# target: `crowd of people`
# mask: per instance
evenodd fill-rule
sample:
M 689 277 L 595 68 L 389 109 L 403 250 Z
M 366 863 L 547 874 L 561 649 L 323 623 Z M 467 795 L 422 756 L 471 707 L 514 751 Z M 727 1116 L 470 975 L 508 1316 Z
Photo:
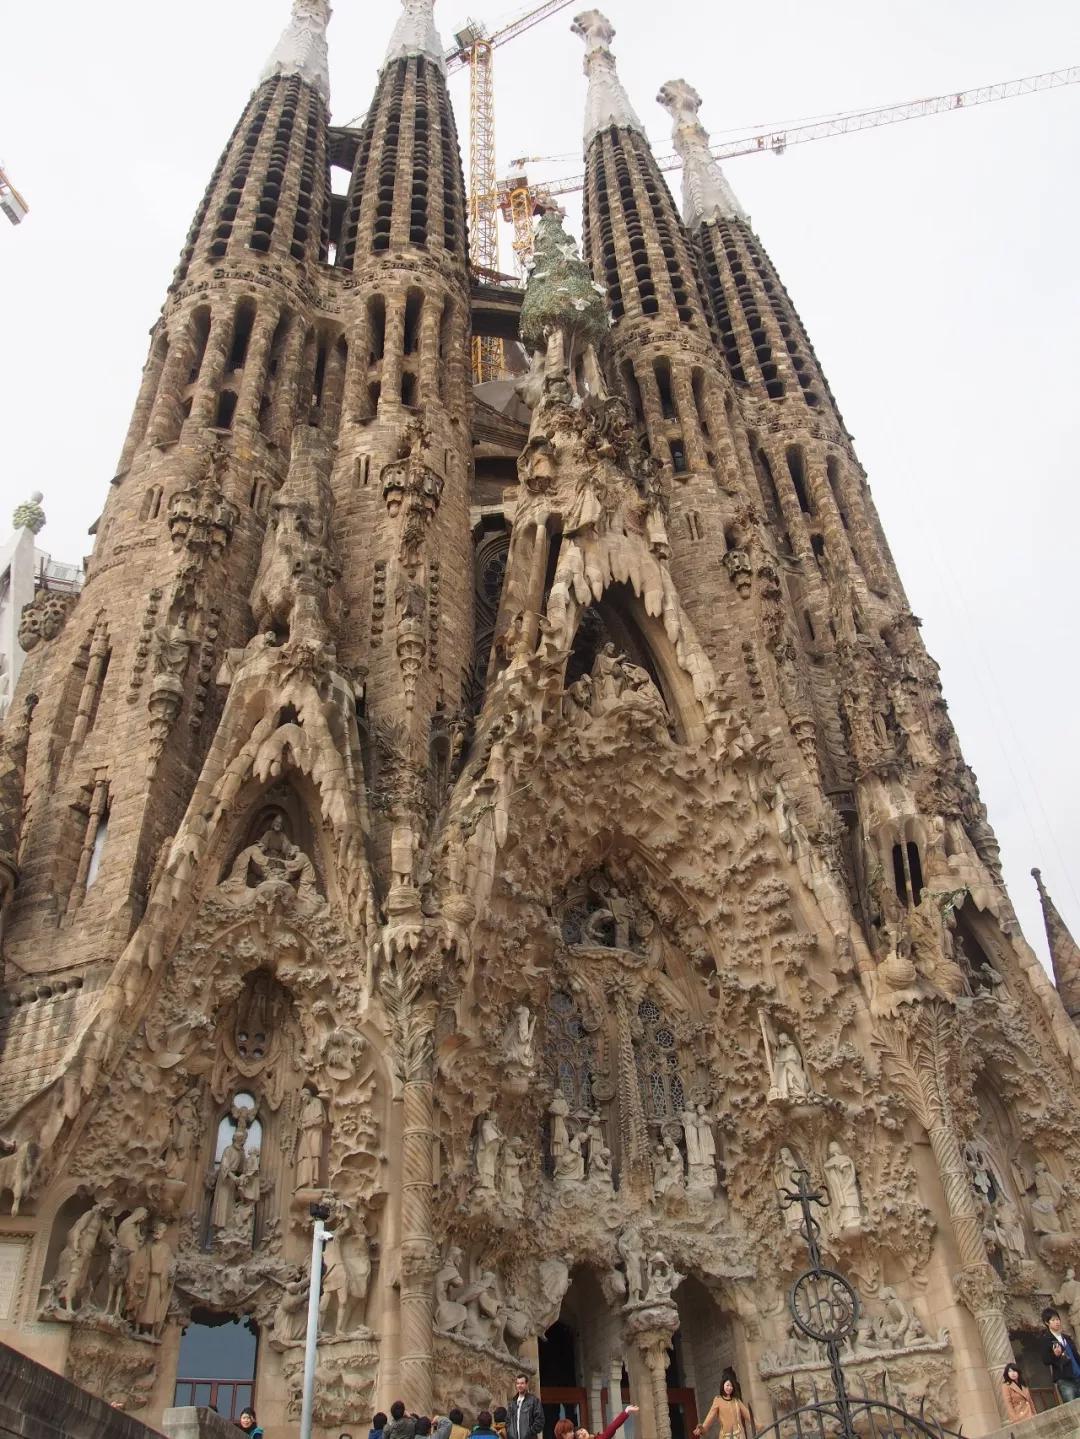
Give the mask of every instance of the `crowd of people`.
M 390 1413 L 376 1412 L 366 1439 L 542 1439 L 546 1418 L 540 1398 L 530 1391 L 528 1377 L 520 1372 L 507 1404 L 480 1410 L 470 1424 L 462 1408 L 452 1406 L 446 1414 L 423 1415 L 407 1412 L 404 1402 L 398 1399 L 390 1407 Z M 1043 1357 L 1063 1404 L 1080 1397 L 1080 1350 L 1074 1337 L 1065 1331 L 1058 1310 L 1049 1307 L 1041 1313 L 1045 1328 Z M 718 1439 L 752 1439 L 755 1429 L 752 1413 L 742 1400 L 733 1374 L 728 1370 L 723 1377 L 720 1394 L 715 1397 L 703 1421 L 693 1429 L 694 1439 L 701 1439 L 716 1422 Z M 1036 1404 L 1017 1364 L 1006 1364 L 1001 1384 L 1004 1409 L 1010 1424 L 1036 1416 Z M 613 1439 L 631 1415 L 638 1413 L 637 1405 L 627 1404 L 597 1434 L 565 1417 L 554 1422 L 554 1439 Z M 245 1408 L 237 1424 L 249 1439 L 264 1439 L 253 1408 Z M 354 1435 L 343 1431 L 337 1439 L 354 1439 Z
M 408 1412 L 403 1401 L 397 1400 L 390 1407 L 389 1414 L 380 1411 L 374 1415 L 367 1439 L 541 1439 L 545 1424 L 544 1409 L 538 1396 L 530 1391 L 528 1377 L 522 1373 L 516 1376 L 515 1391 L 506 1404 L 480 1410 L 470 1424 L 462 1407 L 451 1407 L 446 1414 L 422 1415 Z M 554 1427 L 555 1439 L 611 1439 L 631 1415 L 638 1412 L 637 1405 L 627 1404 L 604 1429 L 595 1434 L 565 1418 L 557 1420 Z M 338 1439 L 354 1439 L 354 1435 L 344 1432 Z

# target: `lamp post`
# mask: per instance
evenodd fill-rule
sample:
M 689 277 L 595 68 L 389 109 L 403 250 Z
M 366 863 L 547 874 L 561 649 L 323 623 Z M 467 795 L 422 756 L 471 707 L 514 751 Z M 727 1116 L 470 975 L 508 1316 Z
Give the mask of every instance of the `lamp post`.
M 310 1439 L 312 1427 L 322 1280 L 323 1250 L 326 1243 L 335 1236 L 325 1226 L 330 1217 L 330 1210 L 327 1204 L 311 1204 L 309 1212 L 314 1221 L 310 1274 L 300 1426 L 300 1439 Z

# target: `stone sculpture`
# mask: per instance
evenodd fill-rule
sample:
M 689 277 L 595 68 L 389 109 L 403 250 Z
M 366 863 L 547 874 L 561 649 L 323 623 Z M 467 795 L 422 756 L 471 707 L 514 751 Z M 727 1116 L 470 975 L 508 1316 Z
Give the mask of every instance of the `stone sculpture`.
M 496 1193 L 499 1160 L 503 1144 L 503 1136 L 493 1115 L 486 1115 L 481 1121 L 476 1144 L 476 1166 L 479 1190 Z
M 139 1301 L 135 1316 L 135 1324 L 139 1332 L 155 1338 L 159 1337 L 167 1316 L 176 1268 L 175 1252 L 166 1237 L 168 1226 L 164 1220 L 157 1220 L 152 1224 L 148 1240 L 137 1252 L 132 1261 L 131 1288 L 139 1294 Z
M 710 1120 L 703 1105 L 699 1104 L 695 1109 L 686 1109 L 680 1114 L 687 1154 L 687 1181 L 689 1190 L 714 1194 L 717 1186 L 716 1159 L 716 1147 Z
M 779 1150 L 773 1172 L 780 1210 L 785 1225 L 792 1233 L 799 1234 L 802 1222 L 802 1212 L 799 1203 L 784 1203 L 787 1196 L 798 1192 L 798 1172 L 801 1167 L 789 1147 L 785 1146 Z
M 371 1275 L 371 1257 L 369 1241 L 363 1225 L 349 1211 L 337 1213 L 333 1220 L 333 1237 L 325 1245 L 323 1292 L 320 1303 L 320 1327 L 325 1336 L 336 1338 L 350 1334 L 362 1323 Z
M 516 1138 L 506 1143 L 502 1158 L 502 1199 L 508 1208 L 519 1214 L 523 1211 L 525 1196 L 521 1175 L 524 1159 L 520 1143 Z
M 1052 1235 L 1061 1233 L 1062 1225 L 1059 1211 L 1063 1202 L 1064 1192 L 1062 1186 L 1042 1160 L 1035 1165 L 1034 1176 L 1035 1198 L 1030 1201 L 1033 1229 L 1039 1235 Z
M 516 1009 L 504 1037 L 504 1048 L 508 1062 L 525 1070 L 532 1070 L 535 1062 L 534 1045 L 534 1037 L 538 1016 L 532 1015 L 527 1005 L 520 1005 Z
M 549 1145 L 551 1154 L 557 1171 L 560 1160 L 569 1148 L 569 1132 L 567 1122 L 570 1111 L 568 1102 L 561 1089 L 556 1089 L 549 1106 L 550 1132 Z
M 666 1135 L 660 1144 L 655 1147 L 653 1162 L 653 1174 L 654 1192 L 658 1198 L 670 1193 L 683 1193 L 685 1176 L 683 1157 L 674 1140 Z
M 569 1141 L 567 1148 L 560 1155 L 555 1164 L 555 1179 L 557 1184 L 564 1185 L 582 1183 L 586 1176 L 586 1162 L 584 1152 L 585 1135 L 577 1132 Z
M 296 1189 L 317 1189 L 320 1183 L 327 1118 L 324 1100 L 314 1089 L 308 1089 L 305 1093 L 300 1116 L 300 1130 L 297 1149 L 296 1174 Z
M 144 1225 L 149 1213 L 144 1207 L 138 1207 L 117 1225 L 109 1260 L 109 1289 L 106 1307 L 108 1311 L 124 1318 L 133 1317 L 139 1308 L 133 1268 L 133 1257 L 142 1248 L 145 1241 Z
M 812 1094 L 810 1083 L 799 1050 L 788 1034 L 779 1033 L 773 1063 L 772 1096 L 783 1100 L 804 1101 L 810 1098 Z
M 59 1307 L 69 1314 L 75 1313 L 88 1298 L 92 1267 L 98 1247 L 108 1230 L 108 1213 L 105 1205 L 97 1203 L 75 1221 L 68 1232 L 65 1244 L 58 1261 L 56 1285 Z
M 617 1247 L 625 1269 L 627 1296 L 627 1304 L 634 1305 L 642 1302 L 645 1297 L 649 1281 L 647 1267 L 646 1254 L 639 1231 L 632 1227 L 622 1231 L 617 1240 Z
M 303 911 L 314 911 L 324 903 L 318 893 L 314 867 L 308 857 L 287 837 L 283 815 L 279 813 L 271 819 L 259 840 L 242 850 L 235 860 L 227 878 L 219 887 L 219 892 L 236 904 L 250 904 L 255 898 L 287 895 L 291 891 L 290 901 Z
M 281 1348 L 303 1343 L 306 1335 L 308 1300 L 308 1285 L 305 1279 L 298 1279 L 285 1282 L 274 1311 L 272 1344 Z
M 828 1146 L 828 1153 L 824 1163 L 825 1181 L 829 1196 L 828 1226 L 833 1232 L 837 1234 L 860 1229 L 862 1221 L 862 1211 L 855 1165 L 849 1156 L 843 1152 L 838 1141 L 832 1140 Z

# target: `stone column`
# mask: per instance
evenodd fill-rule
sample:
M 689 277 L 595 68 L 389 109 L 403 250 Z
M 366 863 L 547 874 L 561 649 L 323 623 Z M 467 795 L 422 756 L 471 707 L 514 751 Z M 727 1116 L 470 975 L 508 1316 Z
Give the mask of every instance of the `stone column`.
M 433 1161 L 434 1131 L 433 1088 L 435 1003 L 423 996 L 411 1006 L 400 1027 L 403 1056 L 404 1078 L 401 1189 L 401 1384 L 407 1411 L 430 1414 L 433 1400 L 434 1364 L 434 1278 L 438 1269 L 438 1254 L 433 1233 Z
M 246 425 L 255 430 L 259 427 L 260 411 L 268 369 L 270 348 L 280 315 L 278 305 L 269 302 L 260 306 L 252 328 L 239 387 L 235 423 L 237 427 Z
M 608 1381 L 608 1411 L 605 1417 L 605 1423 L 609 1423 L 622 1408 L 622 1399 L 621 1395 L 622 1383 L 623 1361 L 621 1355 L 613 1355 L 610 1364 L 610 1371 Z
M 216 309 L 212 316 L 202 364 L 196 384 L 190 417 L 195 428 L 203 429 L 214 425 L 219 394 L 227 357 L 232 343 L 234 324 L 234 305 L 230 302 L 224 302 L 228 307 Z
M 642 1439 L 671 1439 L 670 1415 L 668 1406 L 666 1373 L 673 1334 L 679 1323 L 677 1311 L 665 1309 L 648 1309 L 629 1316 L 626 1322 L 626 1330 L 640 1355 L 647 1384 L 647 1393 L 641 1394 L 642 1422 Z
M 955 1046 L 958 1041 L 953 1010 L 943 1001 L 930 1001 L 911 1009 L 879 1032 L 878 1044 L 890 1062 L 889 1068 L 911 1109 L 926 1131 L 938 1168 L 961 1267 L 954 1279 L 955 1294 L 976 1319 L 993 1402 L 999 1400 L 999 1379 L 1004 1365 L 1014 1359 L 1004 1311 L 1005 1289 L 987 1257 L 981 1221 L 952 1106 Z

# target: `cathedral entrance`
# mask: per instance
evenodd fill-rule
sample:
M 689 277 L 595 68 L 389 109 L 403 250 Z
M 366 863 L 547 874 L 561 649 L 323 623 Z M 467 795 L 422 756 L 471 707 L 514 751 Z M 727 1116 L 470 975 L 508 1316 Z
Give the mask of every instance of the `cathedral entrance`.
M 244 1408 L 253 1405 L 258 1337 L 258 1331 L 252 1320 L 195 1308 L 181 1339 L 174 1404 L 183 1407 L 213 1407 L 225 1419 L 237 1420 Z
M 609 1304 L 596 1275 L 590 1271 L 578 1270 L 565 1296 L 558 1321 L 548 1329 L 540 1345 L 540 1396 L 545 1409 L 545 1439 L 552 1439 L 555 1421 L 564 1417 L 597 1433 L 628 1401 L 641 1404 L 643 1412 L 631 1433 L 638 1439 L 652 1427 L 649 1414 L 650 1397 L 644 1393 L 645 1371 L 637 1353 L 625 1351 L 622 1310 Z M 713 1296 L 696 1279 L 685 1279 L 675 1294 L 680 1323 L 669 1348 L 666 1381 L 671 1439 L 689 1439 L 713 1396 L 719 1389 L 722 1372 L 734 1359 L 731 1328 Z

